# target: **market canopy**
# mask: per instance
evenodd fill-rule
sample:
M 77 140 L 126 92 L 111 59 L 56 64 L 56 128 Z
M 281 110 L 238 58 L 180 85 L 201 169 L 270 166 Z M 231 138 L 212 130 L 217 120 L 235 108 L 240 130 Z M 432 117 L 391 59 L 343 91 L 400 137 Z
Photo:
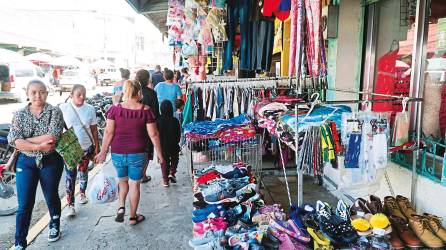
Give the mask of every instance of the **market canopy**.
M 47 54 L 38 52 L 39 53 L 28 54 L 30 55 L 25 56 L 28 60 L 38 62 L 44 63 L 48 63 L 54 60 L 55 59 L 51 56 Z
M 167 35 L 168 29 L 166 25 L 168 6 L 168 0 L 126 0 L 133 8 L 137 13 L 142 14 L 152 22 L 163 35 Z
M 56 58 L 51 61 L 50 62 L 49 64 L 57 66 L 78 66 L 78 67 L 82 65 L 82 62 L 78 59 L 74 57 L 70 56 L 62 56 L 57 58 Z
M 11 62 L 29 62 L 29 60 L 22 55 L 16 52 L 9 50 L 0 48 L 0 62 L 6 63 Z

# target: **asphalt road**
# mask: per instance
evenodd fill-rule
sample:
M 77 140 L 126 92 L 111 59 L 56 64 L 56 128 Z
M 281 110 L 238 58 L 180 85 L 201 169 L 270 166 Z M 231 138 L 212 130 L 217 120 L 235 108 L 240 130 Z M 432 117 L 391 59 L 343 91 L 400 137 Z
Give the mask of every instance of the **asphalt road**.
M 0 217 L 0 248 L 1 250 L 5 249 L 4 246 L 11 246 L 13 243 L 15 228 L 15 215 Z M 0 124 L 11 123 L 14 112 L 26 105 L 26 103 L 20 103 L 8 101 L 0 101 Z M 47 212 L 47 209 L 41 189 L 39 184 L 37 191 L 36 200 L 33 212 L 33 217 L 31 227 Z M 53 105 L 59 104 L 65 101 L 68 97 L 70 93 L 63 93 L 61 97 L 58 92 L 54 95 L 48 97 L 47 102 Z M 87 91 L 87 96 L 95 95 L 96 93 L 111 92 L 112 88 L 111 86 L 107 87 L 98 87 L 93 91 Z M 63 174 L 62 179 L 59 185 L 59 193 L 62 198 L 65 194 L 65 174 Z M 7 203 L 8 206 L 13 207 L 16 202 L 16 197 L 12 197 L 9 201 L 0 200 L 2 207 Z

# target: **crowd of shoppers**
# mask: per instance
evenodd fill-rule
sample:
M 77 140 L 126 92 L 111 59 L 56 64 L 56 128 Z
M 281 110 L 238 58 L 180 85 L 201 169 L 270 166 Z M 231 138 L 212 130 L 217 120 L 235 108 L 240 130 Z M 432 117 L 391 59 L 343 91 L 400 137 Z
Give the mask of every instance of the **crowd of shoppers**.
M 100 146 L 95 108 L 85 102 L 87 93 L 84 85 L 74 85 L 70 94 L 70 100 L 58 106 L 52 106 L 46 102 L 48 91 L 45 84 L 38 80 L 32 80 L 28 85 L 26 91 L 29 102 L 26 106 L 15 113 L 8 138 L 9 144 L 19 151 L 16 166 L 18 209 L 16 217 L 15 249 L 23 249 L 27 247 L 27 237 L 36 195 L 37 184 L 40 182 L 50 215 L 48 241 L 57 241 L 60 237 L 61 204 L 58 189 L 64 167 L 64 159 L 54 150 L 64 130 L 72 128 L 85 155 L 75 169 L 68 169 L 65 165 L 68 211 L 67 216 L 75 217 L 75 196 L 74 189 L 77 177 L 79 178 L 80 198 L 78 203 L 83 204 L 88 202 L 86 192 L 88 180 L 88 167 L 91 161 L 98 163 L 104 162 L 109 151 L 118 178 L 119 206 L 116 212 L 115 221 L 124 222 L 127 195 L 130 203 L 129 224 L 135 225 L 145 220 L 144 215 L 137 213 L 140 197 L 140 184 L 150 181 L 151 177 L 146 174 L 149 161 L 153 159 L 155 150 L 162 172 L 162 185 L 168 187 L 170 183 L 176 183 L 176 172 L 179 159 L 181 132 L 182 110 L 184 103 L 180 86 L 187 77 L 187 70 L 175 73 L 169 69 L 163 69 L 158 65 L 152 75 L 146 70 L 142 69 L 136 72 L 135 80 L 130 80 L 130 70 L 121 69 L 122 80 L 116 83 L 113 89 L 113 94 L 118 97 L 107 113 L 107 120 L 104 136 Z

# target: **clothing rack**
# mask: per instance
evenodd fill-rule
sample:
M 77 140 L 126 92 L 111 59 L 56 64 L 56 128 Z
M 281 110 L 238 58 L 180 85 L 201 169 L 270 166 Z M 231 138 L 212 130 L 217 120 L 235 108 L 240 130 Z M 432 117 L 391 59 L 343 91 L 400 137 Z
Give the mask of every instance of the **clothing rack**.
M 423 102 L 423 98 L 408 97 L 388 95 L 370 92 L 336 89 L 331 89 L 329 90 L 337 91 L 354 93 L 359 94 L 366 94 L 374 96 L 379 96 L 388 97 L 391 99 L 373 100 L 353 100 L 325 101 L 321 101 L 315 100 L 309 104 L 315 104 L 316 102 L 319 104 L 352 104 L 356 103 L 358 104 L 366 102 L 400 102 L 398 101 L 414 102 L 418 103 Z M 411 195 L 411 199 L 415 200 L 416 183 L 414 183 L 416 172 L 417 163 L 419 158 L 420 152 L 420 122 L 417 122 L 416 135 L 416 158 L 412 162 L 412 176 Z M 297 149 L 295 152 L 295 161 L 297 173 L 297 205 L 302 207 L 303 201 L 303 171 L 298 168 L 298 154 L 299 150 Z M 298 121 L 299 105 L 300 103 L 295 105 L 295 113 L 297 127 L 299 123 Z M 295 141 L 296 148 L 298 147 L 299 133 L 296 132 Z M 284 168 L 283 171 L 287 171 Z M 305 102 L 304 104 L 309 102 Z

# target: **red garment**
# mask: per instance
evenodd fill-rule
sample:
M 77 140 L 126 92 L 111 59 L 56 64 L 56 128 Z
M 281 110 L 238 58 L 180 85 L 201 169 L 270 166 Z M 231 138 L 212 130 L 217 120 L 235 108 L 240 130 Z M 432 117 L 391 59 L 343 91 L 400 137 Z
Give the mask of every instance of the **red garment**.
M 201 184 L 205 184 L 215 179 L 220 178 L 220 176 L 218 172 L 216 171 L 211 171 L 213 172 L 209 172 L 197 178 L 197 183 Z
M 394 93 L 395 83 L 397 78 L 396 71 L 396 63 L 398 56 L 398 48 L 397 50 L 391 51 L 381 57 L 378 61 L 377 78 L 375 86 L 375 93 L 393 95 Z M 391 101 L 387 103 L 373 103 L 372 110 L 378 112 L 382 112 L 393 111 L 393 105 Z M 388 99 L 387 97 L 374 96 L 373 99 L 377 100 Z
M 264 0 L 263 10 L 262 14 L 267 17 L 271 17 L 274 12 L 278 11 L 280 3 L 280 0 Z
M 329 121 L 330 126 L 332 134 L 332 135 L 334 142 L 334 148 L 336 153 L 342 153 L 343 149 L 342 145 L 341 144 L 339 135 L 337 129 L 336 122 L 332 121 Z

